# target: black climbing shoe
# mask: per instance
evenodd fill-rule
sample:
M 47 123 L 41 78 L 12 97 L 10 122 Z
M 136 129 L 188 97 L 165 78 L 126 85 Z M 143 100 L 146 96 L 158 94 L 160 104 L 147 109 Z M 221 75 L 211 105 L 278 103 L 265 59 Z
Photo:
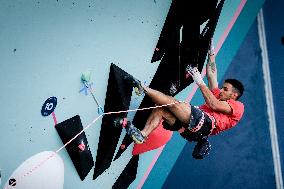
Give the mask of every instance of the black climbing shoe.
M 145 93 L 140 81 L 136 79 L 134 79 L 133 84 L 134 90 L 136 94 L 136 95 L 140 96 L 144 94 Z
M 131 124 L 127 126 L 126 129 L 127 134 L 131 137 L 136 144 L 141 144 L 145 141 L 145 137 L 142 134 L 140 130 L 135 127 Z
M 208 140 L 206 139 L 208 138 L 204 138 L 197 142 L 197 143 L 192 153 L 193 158 L 198 159 L 202 159 L 209 154 L 210 149 L 211 151 L 211 146 Z

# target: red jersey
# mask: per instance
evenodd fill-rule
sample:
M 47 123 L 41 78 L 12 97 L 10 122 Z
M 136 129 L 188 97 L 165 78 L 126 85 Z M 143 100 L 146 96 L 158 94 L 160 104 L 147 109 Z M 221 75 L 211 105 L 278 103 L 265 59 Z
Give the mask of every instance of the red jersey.
M 232 109 L 232 114 L 229 115 L 218 112 L 213 111 L 207 104 L 205 104 L 199 107 L 202 110 L 210 116 L 208 117 L 212 116 L 215 118 L 216 122 L 216 128 L 212 131 L 211 135 L 215 135 L 223 131 L 231 128 L 234 127 L 241 118 L 244 112 L 244 107 L 243 103 L 240 102 L 232 99 L 230 99 L 226 101 L 230 106 Z M 216 98 L 219 99 L 220 89 L 218 88 L 216 88 L 212 90 L 211 91 Z

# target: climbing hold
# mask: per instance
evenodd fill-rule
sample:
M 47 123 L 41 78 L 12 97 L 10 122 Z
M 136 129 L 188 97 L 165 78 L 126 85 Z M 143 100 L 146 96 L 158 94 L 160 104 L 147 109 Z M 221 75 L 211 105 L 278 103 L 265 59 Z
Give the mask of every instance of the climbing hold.
M 122 127 L 125 128 L 127 126 L 128 122 L 127 123 L 127 118 L 124 118 L 122 121 Z
M 79 151 L 84 151 L 85 149 L 85 145 L 86 144 L 82 143 L 78 145 L 78 148 L 81 150 Z
M 91 71 L 90 70 L 85 72 L 81 75 L 81 80 L 84 82 L 89 82 L 91 78 Z

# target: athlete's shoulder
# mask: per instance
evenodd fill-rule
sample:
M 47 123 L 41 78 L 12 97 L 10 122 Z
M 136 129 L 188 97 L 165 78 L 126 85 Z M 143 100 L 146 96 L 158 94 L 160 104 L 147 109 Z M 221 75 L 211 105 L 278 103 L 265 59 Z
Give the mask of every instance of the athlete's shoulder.
M 228 102 L 228 103 L 241 108 L 244 108 L 244 105 L 241 101 L 230 99 L 226 101 Z
M 243 115 L 244 111 L 244 105 L 241 101 L 230 99 L 231 100 L 227 100 L 227 102 L 230 106 L 231 107 L 233 112 L 232 115 L 234 115 L 240 117 Z

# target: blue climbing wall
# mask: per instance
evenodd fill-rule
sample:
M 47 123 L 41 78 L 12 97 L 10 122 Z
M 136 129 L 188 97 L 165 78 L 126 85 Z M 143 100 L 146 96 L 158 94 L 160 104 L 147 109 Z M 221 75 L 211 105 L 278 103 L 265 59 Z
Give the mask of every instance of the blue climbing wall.
M 134 1 L 50 1 L 16 0 L 16 1 L 0 1 L 0 84 L 1 88 L 0 101 L 1 106 L 0 133 L 0 146 L 3 151 L 0 156 L 0 165 L 2 180 L 2 187 L 16 168 L 29 157 L 47 150 L 55 151 L 59 149 L 58 153 L 64 162 L 64 188 L 111 188 L 131 157 L 131 148 L 127 149 L 119 159 L 113 162 L 108 170 L 93 181 L 93 168 L 82 182 L 66 150 L 61 148 L 63 144 L 56 130 L 53 125 L 80 114 L 83 127 L 92 124 L 85 133 L 95 162 L 96 158 L 101 128 L 101 118 L 92 123 L 94 119 L 98 117 L 97 107 L 90 94 L 80 81 L 81 73 L 91 71 L 91 85 L 100 104 L 103 107 L 106 96 L 110 64 L 114 63 L 124 70 L 144 82 L 150 83 L 157 69 L 159 62 L 151 64 L 150 62 L 168 11 L 171 4 L 171 0 L 161 1 L 156 0 Z M 175 187 L 184 188 L 191 184 L 193 188 L 201 188 L 206 186 L 212 188 L 220 188 L 235 187 L 234 183 L 243 183 L 251 179 L 254 172 L 263 169 L 267 169 L 265 173 L 253 178 L 254 182 L 248 186 L 254 187 L 253 183 L 264 179 L 263 187 L 273 185 L 273 168 L 267 130 L 267 117 L 259 112 L 259 119 L 253 121 L 249 117 L 252 111 L 248 108 L 247 113 L 238 128 L 216 137 L 212 138 L 213 149 L 210 157 L 202 162 L 196 162 L 191 157 L 192 144 L 188 144 L 176 134 L 164 149 L 155 166 L 153 160 L 162 150 L 156 150 L 140 155 L 136 178 L 129 188 L 139 188 L 144 184 L 143 188 L 171 188 Z M 250 74 L 249 70 L 260 69 L 259 48 L 257 43 L 255 23 L 251 26 L 264 1 L 226 0 L 214 37 L 214 44 L 221 44 L 217 59 L 221 77 L 229 76 L 246 77 L 245 83 L 249 86 L 255 81 L 263 85 L 260 75 Z M 243 100 L 250 107 L 264 103 L 263 87 L 256 89 L 248 88 Z M 49 97 L 57 97 L 57 105 L 53 114 L 45 117 L 41 115 L 41 109 L 44 103 Z M 130 104 L 130 109 L 137 108 L 143 98 L 133 95 Z M 176 97 L 184 100 L 193 89 L 190 85 Z M 251 62 L 245 71 L 237 70 L 239 62 Z M 191 101 L 196 104 L 202 103 L 202 96 L 198 92 Z M 208 179 L 202 186 L 194 182 L 204 176 Z M 253 165 L 259 165 L 254 167 L 249 174 L 246 168 Z M 231 29 L 227 30 L 234 18 L 237 19 Z M 131 120 L 136 112 L 130 112 L 127 117 Z M 250 97 L 255 94 L 260 94 L 253 102 Z M 247 59 L 245 52 L 255 54 Z M 218 179 L 211 178 L 213 173 L 218 175 Z M 255 163 L 261 161 L 267 161 L 265 165 Z M 224 164 L 225 158 L 229 159 L 231 163 Z M 235 174 L 239 176 L 238 182 L 234 179 Z M 262 129 L 256 129 L 262 121 Z M 125 134 L 124 130 L 120 137 L 120 142 Z M 148 176 L 148 172 L 154 164 L 152 171 Z M 245 178 L 240 173 L 247 173 Z M 224 43 L 220 43 L 221 39 L 225 39 Z M 256 142 L 261 148 L 255 147 Z M 228 37 L 223 36 L 228 31 Z M 260 143 L 258 138 L 264 138 Z M 244 149 L 240 154 L 238 149 Z M 236 16 L 238 9 L 241 13 Z M 182 175 L 182 171 L 189 174 Z M 209 171 L 204 171 L 205 166 Z M 249 34 L 245 37 L 251 27 Z M 183 180 L 179 178 L 188 178 Z

